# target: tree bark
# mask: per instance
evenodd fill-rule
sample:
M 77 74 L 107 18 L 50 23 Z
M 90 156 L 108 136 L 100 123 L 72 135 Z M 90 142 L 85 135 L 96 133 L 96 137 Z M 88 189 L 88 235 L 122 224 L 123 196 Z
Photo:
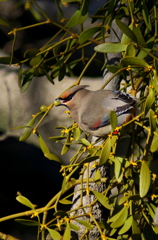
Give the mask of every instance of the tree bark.
M 75 217 L 83 214 L 86 213 L 92 212 L 92 214 L 96 221 L 103 221 L 106 217 L 105 208 L 103 208 L 101 204 L 97 202 L 93 207 L 92 209 L 85 207 L 84 209 L 80 209 L 75 211 L 70 215 L 75 215 Z M 83 174 L 83 178 L 92 178 L 97 169 L 99 169 L 100 173 L 101 173 L 101 177 L 105 178 L 109 175 L 109 171 L 108 167 L 104 165 L 98 168 L 94 168 L 93 169 L 94 162 L 90 162 L 88 169 L 85 170 Z M 111 32 L 109 40 L 111 42 L 117 42 L 121 39 L 122 33 L 118 28 L 114 21 L 113 20 L 111 28 Z M 77 209 L 80 205 L 81 201 L 80 197 L 80 190 L 81 186 L 77 185 L 74 190 L 75 192 L 73 199 L 73 204 L 71 210 Z M 109 90 L 118 90 L 119 88 L 119 84 L 121 80 L 121 77 L 117 75 L 106 85 L 105 89 Z M 115 54 L 107 54 L 107 64 L 110 65 L 118 65 L 121 57 L 121 53 L 117 53 Z M 85 206 L 91 204 L 94 199 L 94 195 L 90 193 L 90 195 L 86 195 L 86 191 L 84 189 L 83 194 L 82 205 Z M 90 189 L 99 192 L 103 192 L 106 188 L 106 184 L 104 183 L 100 183 L 98 184 L 94 183 L 90 183 L 89 186 Z M 95 226 L 88 234 L 88 239 L 93 240 L 96 240 L 100 233 L 98 231 L 97 227 Z M 78 237 L 79 239 L 84 236 L 85 231 L 85 227 L 77 222 L 75 221 L 74 220 L 74 224 L 79 226 L 81 230 L 77 231 Z M 105 83 L 112 75 L 113 74 L 109 72 L 105 68 L 103 79 L 103 83 Z M 91 221 L 90 219 L 85 216 L 84 217 L 80 217 L 77 219 L 87 221 Z M 123 19 L 123 21 L 127 23 L 128 19 Z M 83 188 L 87 188 L 86 184 L 83 184 Z M 92 143 L 95 139 L 93 136 L 92 141 Z M 87 238 L 81 238 L 83 239 L 87 239 Z M 117 37 L 116 35 L 115 33 L 117 33 Z

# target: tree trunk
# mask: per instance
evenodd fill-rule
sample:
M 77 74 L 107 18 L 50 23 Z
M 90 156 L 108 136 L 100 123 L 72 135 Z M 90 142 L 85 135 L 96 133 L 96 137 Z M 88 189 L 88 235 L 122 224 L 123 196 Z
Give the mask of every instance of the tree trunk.
M 85 214 L 83 213 L 89 213 L 90 211 L 97 222 L 100 221 L 105 220 L 106 216 L 105 210 L 100 203 L 96 202 L 92 209 L 90 207 L 86 207 L 72 212 L 71 216 L 77 216 Z M 106 178 L 108 175 L 109 170 L 107 166 L 104 165 L 98 168 L 93 168 L 94 162 L 91 162 L 88 168 L 84 171 L 83 176 L 79 177 L 88 178 L 92 178 L 97 169 L 100 171 L 101 177 Z M 114 21 L 113 20 L 111 32 L 109 40 L 111 42 L 118 42 L 122 35 L 122 32 L 119 30 Z M 81 203 L 81 199 L 80 192 L 81 185 L 77 185 L 74 190 L 75 193 L 73 199 L 73 204 L 71 210 L 77 209 L 79 207 Z M 115 54 L 107 54 L 107 64 L 110 65 L 118 65 L 121 57 L 121 53 L 117 53 Z M 110 81 L 106 86 L 105 89 L 116 90 L 118 90 L 120 81 L 122 79 L 118 75 Z M 82 202 L 82 206 L 86 206 L 92 203 L 95 197 L 94 196 L 91 192 L 87 195 L 85 190 L 83 190 Z M 94 183 L 90 183 L 89 186 L 90 189 L 99 192 L 103 192 L 106 188 L 106 184 L 104 183 L 100 183 L 98 184 Z M 96 240 L 100 233 L 98 232 L 98 228 L 95 226 L 88 234 L 88 239 L 91 240 Z M 85 229 L 86 230 L 84 226 L 75 221 L 74 220 L 74 224 L 79 226 L 81 230 L 77 231 L 78 236 L 79 240 L 85 233 Z M 103 82 L 105 83 L 112 75 L 112 73 L 108 72 L 106 68 L 104 72 Z M 88 217 L 84 216 L 78 218 L 79 220 L 90 221 L 92 220 Z M 82 187 L 85 188 L 87 187 L 85 182 Z M 129 20 L 125 19 L 122 21 L 126 22 Z M 92 141 L 96 140 L 93 136 Z M 81 238 L 83 239 L 87 239 L 86 236 L 85 238 Z M 117 33 L 117 36 L 114 34 Z

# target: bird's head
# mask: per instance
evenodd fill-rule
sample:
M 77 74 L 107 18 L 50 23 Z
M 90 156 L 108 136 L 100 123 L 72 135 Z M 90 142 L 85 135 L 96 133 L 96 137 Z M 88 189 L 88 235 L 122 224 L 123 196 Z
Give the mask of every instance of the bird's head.
M 82 85 L 78 86 L 75 86 L 71 88 L 66 91 L 58 98 L 54 100 L 54 105 L 57 106 L 63 106 L 61 105 L 65 106 L 70 109 L 73 103 L 73 99 L 77 92 L 89 86 L 87 85 Z

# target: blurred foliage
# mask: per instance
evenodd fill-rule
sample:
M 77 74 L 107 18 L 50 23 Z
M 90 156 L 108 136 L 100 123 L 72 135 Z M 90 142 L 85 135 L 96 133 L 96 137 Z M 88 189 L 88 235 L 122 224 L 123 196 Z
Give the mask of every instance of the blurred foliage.
M 86 135 L 81 131 L 75 123 L 67 128 L 63 126 L 58 128 L 61 132 L 59 136 L 53 136 L 49 138 L 56 142 L 60 141 L 64 144 L 60 154 L 66 154 L 74 144 L 78 147 L 76 152 L 70 160 L 70 165 L 61 166 L 61 172 L 63 176 L 63 183 L 59 192 L 43 208 L 38 208 L 25 197 L 21 195 L 17 197 L 17 201 L 29 208 L 26 219 L 26 212 L 1 218 L 0 222 L 15 218 L 19 223 L 37 227 L 39 239 L 45 240 L 45 234 L 49 233 L 54 240 L 62 239 L 60 231 L 64 226 L 63 240 L 71 239 L 71 230 L 78 231 L 79 227 L 71 223 L 74 219 L 86 228 L 85 236 L 96 225 L 100 235 L 99 239 L 116 239 L 120 240 L 135 239 L 157 239 L 158 229 L 158 222 L 154 222 L 155 212 L 158 201 L 158 187 L 157 169 L 151 166 L 157 160 L 158 142 L 158 112 L 157 103 L 158 81 L 158 62 L 157 53 L 158 29 L 157 25 L 158 13 L 158 1 L 140 0 L 133 1 L 127 0 L 118 1 L 110 0 L 97 10 L 93 16 L 89 16 L 88 12 L 89 0 L 67 0 L 55 1 L 58 13 L 58 22 L 52 21 L 34 0 L 24 2 L 25 11 L 30 11 L 34 17 L 39 19 L 38 23 L 18 28 L 13 28 L 8 34 L 13 35 L 12 53 L 10 57 L 0 57 L 0 64 L 15 64 L 19 69 L 19 89 L 24 93 L 29 87 L 35 76 L 45 76 L 53 84 L 56 76 L 60 82 L 65 76 L 73 76 L 73 68 L 80 60 L 86 65 L 74 85 L 79 85 L 86 70 L 96 58 L 98 52 L 103 53 L 106 63 L 106 54 L 122 52 L 122 57 L 118 66 L 105 66 L 104 62 L 101 68 L 107 68 L 113 75 L 108 81 L 112 80 L 114 76 L 121 75 L 124 80 L 121 84 L 121 90 L 126 91 L 130 89 L 131 94 L 139 98 L 138 108 L 140 112 L 129 123 L 116 129 L 116 117 L 111 114 L 111 124 L 113 129 L 118 131 L 111 133 L 99 146 L 89 142 Z M 74 193 L 66 195 L 66 193 L 76 185 L 84 182 L 88 183 L 93 182 L 97 184 L 103 182 L 107 183 L 107 188 L 101 193 L 94 191 L 89 188 L 82 190 L 89 194 L 94 194 L 95 200 L 89 205 L 93 206 L 98 201 L 107 209 L 108 214 L 105 222 L 96 222 L 92 213 L 87 213 L 87 221 L 78 220 L 75 216 L 70 216 L 71 210 L 66 211 L 60 210 L 61 205 L 73 204 L 71 200 Z M 18 32 L 50 24 L 56 26 L 59 30 L 39 49 L 28 49 L 23 55 L 23 59 L 14 58 L 14 47 Z M 34 115 L 25 128 L 19 141 L 24 141 L 32 134 L 36 134 L 42 151 L 48 159 L 60 162 L 59 158 L 50 152 L 38 130 L 39 126 L 53 107 L 54 103 L 49 106 L 41 106 L 40 111 Z M 132 124 L 130 153 L 128 157 L 117 157 L 115 153 L 119 139 L 124 135 L 129 124 Z M 109 43 L 104 40 L 109 36 L 109 32 L 113 19 L 123 34 L 122 38 L 118 39 L 118 43 Z M 72 177 L 74 173 L 83 167 L 81 176 L 93 160 L 96 172 L 93 178 L 85 179 L 76 179 Z M 98 167 L 104 164 L 115 166 L 113 175 L 106 178 L 102 178 Z M 63 6 L 68 8 L 74 3 L 78 8 L 68 20 L 64 18 Z M 92 43 L 96 45 L 89 58 L 85 57 L 85 48 Z M 71 62 L 71 56 L 82 48 L 81 57 Z M 47 223 L 47 214 L 50 209 L 54 211 L 53 219 Z M 89 17 L 93 25 L 88 28 L 83 27 Z M 129 17 L 129 26 L 125 25 L 122 21 L 122 17 Z M 0 24 L 10 27 L 10 23 L 0 18 Z M 115 196 L 109 197 L 114 186 L 118 188 Z M 28 68 L 24 70 L 26 63 Z

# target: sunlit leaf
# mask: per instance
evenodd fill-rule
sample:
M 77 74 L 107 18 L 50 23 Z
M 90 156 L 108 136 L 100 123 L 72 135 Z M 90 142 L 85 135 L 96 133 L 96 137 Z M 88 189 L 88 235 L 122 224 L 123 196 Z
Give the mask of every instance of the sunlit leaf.
M 70 240 L 71 238 L 70 225 L 71 224 L 67 223 L 66 229 L 64 233 L 63 240 Z
M 74 220 L 79 223 L 85 227 L 89 230 L 92 230 L 93 228 L 93 226 L 89 223 L 85 221 L 76 219 Z
M 126 206 L 125 205 L 123 209 L 122 209 L 116 214 L 111 218 L 110 217 L 109 222 L 112 222 L 110 226 L 113 228 L 117 228 L 123 225 L 127 219 L 128 213 L 128 207 Z
M 108 138 L 105 143 L 103 147 L 100 155 L 99 162 L 99 163 L 97 164 L 102 165 L 104 164 L 108 161 L 111 149 L 111 143 L 110 138 Z
M 124 234 L 126 232 L 131 228 L 133 220 L 133 216 L 130 216 L 125 222 L 123 226 L 118 233 L 120 235 Z
M 97 182 L 95 183 L 100 182 L 101 176 L 99 169 L 97 169 L 94 175 L 94 181 Z
M 145 114 L 143 115 L 147 116 L 146 115 L 149 111 L 155 100 L 155 93 L 154 89 L 150 89 L 150 91 L 146 99 L 144 108 L 145 110 Z
M 149 189 L 150 185 L 151 178 L 150 175 L 150 171 L 148 166 L 145 161 L 143 161 L 141 166 L 140 175 L 140 180 L 139 189 L 140 197 L 143 198 L 147 193 Z
M 60 162 L 60 159 L 55 155 L 51 153 L 50 152 L 46 144 L 41 136 L 37 133 L 38 140 L 40 145 L 40 147 L 45 157 L 46 157 L 50 160 L 54 160 L 55 161 Z
M 53 240 L 60 240 L 61 239 L 61 235 L 56 231 L 47 227 L 47 229 L 50 235 Z
M 95 51 L 105 53 L 116 53 L 121 52 L 126 50 L 127 46 L 127 44 L 113 43 L 102 43 L 104 44 L 97 45 L 94 49 Z
M 151 148 L 150 147 L 151 152 L 153 152 L 158 151 L 158 136 L 156 135 L 154 135 L 154 137 L 152 141 Z
M 35 207 L 35 205 L 33 205 L 30 201 L 30 200 L 23 196 L 17 196 L 16 199 L 17 201 L 26 206 L 32 209 L 36 208 Z
M 66 204 L 72 204 L 72 201 L 66 199 L 61 199 L 59 202 L 62 204 L 68 205 Z
M 106 208 L 110 210 L 111 210 L 113 206 L 110 204 L 109 203 L 109 198 L 108 197 L 104 197 L 106 196 L 101 193 L 96 191 L 92 191 L 95 196 L 100 203 Z
M 19 141 L 23 141 L 27 140 L 32 133 L 35 122 L 35 118 L 32 118 L 28 123 L 24 129 L 23 133 L 19 139 Z
M 114 131 L 117 126 L 117 116 L 115 112 L 114 111 L 110 111 L 110 121 L 112 132 L 114 132 Z

